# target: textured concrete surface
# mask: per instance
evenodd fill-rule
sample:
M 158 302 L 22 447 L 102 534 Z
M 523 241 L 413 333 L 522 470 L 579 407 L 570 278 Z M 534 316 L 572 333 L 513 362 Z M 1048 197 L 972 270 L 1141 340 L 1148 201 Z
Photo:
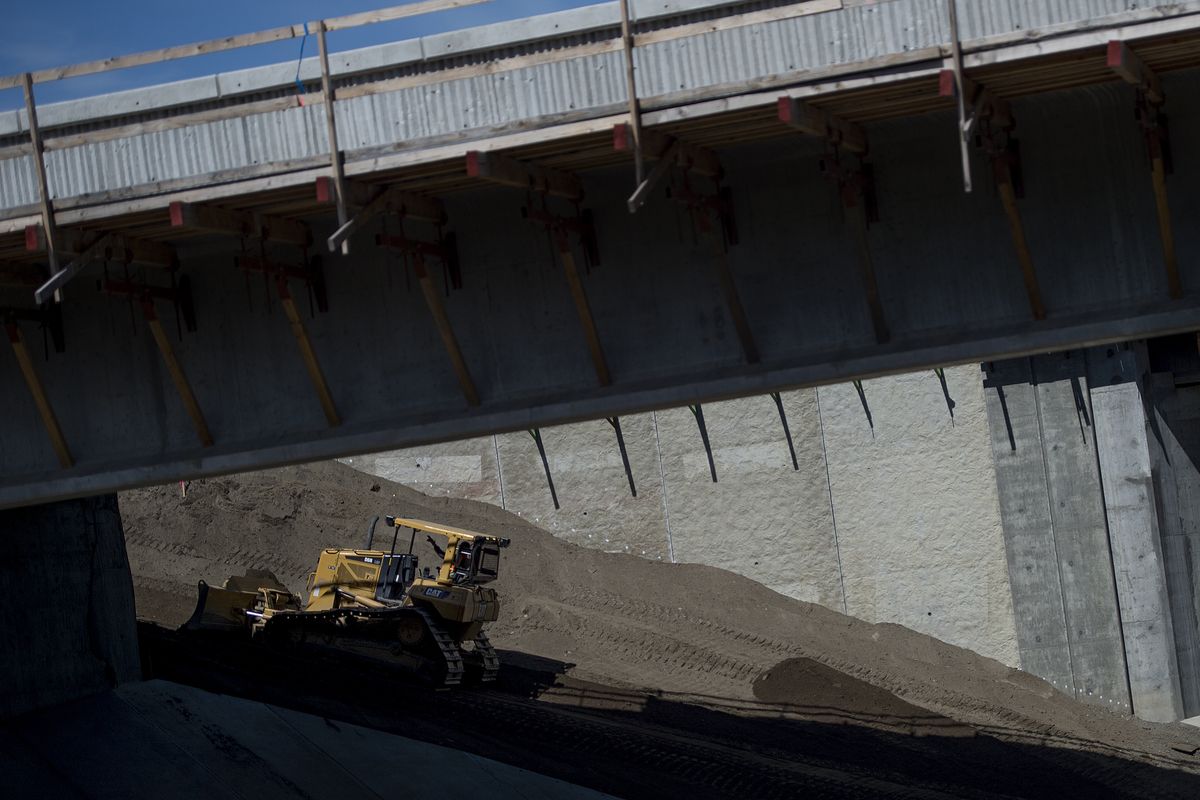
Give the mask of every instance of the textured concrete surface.
M 602 799 L 606 795 L 468 753 L 263 704 L 156 680 L 128 685 L 111 692 L 27 715 L 10 725 L 0 725 L 0 769 L 6 777 L 5 798 L 204 798 L 225 797 L 296 798 L 361 796 L 396 797 L 445 795 L 448 776 L 462 785 L 485 787 L 487 797 L 528 800 Z
M 611 552 L 625 552 L 653 559 L 670 560 L 653 414 L 623 416 L 621 423 L 638 497 L 631 496 L 613 428 L 604 420 L 541 429 L 541 435 L 561 509 L 555 510 L 544 469 L 533 437 L 527 431 L 496 436 L 501 461 L 506 507 L 559 536 L 574 543 Z
M 1075 677 L 1068 644 L 1062 583 L 1053 530 L 1037 396 L 1029 359 L 1019 359 L 990 365 L 986 388 L 990 427 L 1017 631 L 1021 667 L 1070 692 L 1075 692 Z M 1124 680 L 1123 662 L 1107 683 Z
M 1149 427 L 1143 392 L 1149 389 L 1148 368 L 1139 349 L 1095 348 L 1087 356 L 1100 471 L 1105 501 L 1133 707 L 1137 716 L 1154 721 L 1171 721 L 1184 717 L 1164 563 L 1152 462 L 1157 460 L 1150 450 L 1158 444 Z
M 484 481 L 502 489 L 502 505 L 573 542 L 598 549 L 718 566 L 753 578 L 782 593 L 870 620 L 896 622 L 1016 665 L 1016 638 L 978 367 L 946 369 L 946 393 L 934 372 L 872 380 L 865 384 L 875 428 L 874 436 L 853 384 L 781 394 L 796 453 L 794 469 L 777 407 L 769 395 L 702 405 L 718 481 L 713 483 L 696 419 L 687 407 L 621 418 L 638 495 L 631 498 L 611 426 L 601 421 L 541 430 L 561 508 L 555 511 L 534 440 L 525 432 L 464 444 L 413 449 L 345 462 L 393 478 L 399 464 L 425 481 L 414 485 L 426 491 L 484 498 L 472 471 L 466 484 L 446 483 L 469 448 L 483 464 Z M 498 451 L 500 468 L 493 479 L 487 467 Z
M 783 394 L 785 411 L 796 447 L 800 470 L 794 470 L 777 409 L 769 395 L 702 406 L 718 481 L 713 483 L 697 422 L 689 408 L 673 409 L 657 414 L 672 538 L 677 561 L 704 563 L 739 572 L 789 596 L 843 611 L 843 598 L 822 449 L 815 390 Z
M 1018 634 L 1022 667 L 1083 700 L 1127 710 L 1130 703 L 1113 576 L 1109 555 L 1107 523 L 1096 454 L 1084 354 L 1078 351 L 988 364 L 985 389 Z
M 89 695 L 139 677 L 140 671 L 135 625 L 133 589 L 115 494 L 0 512 L 0 530 L 4 535 L 4 548 L 0 563 L 0 677 L 0 718 Z
M 1154 379 L 1154 401 L 1158 436 L 1169 474 L 1155 482 L 1160 499 L 1163 551 L 1184 714 L 1200 714 L 1200 557 L 1200 451 L 1200 386 L 1176 387 L 1171 375 L 1156 375 Z
M 388 480 L 412 486 L 429 495 L 449 495 L 502 505 L 502 493 L 494 437 L 484 437 L 451 442 L 430 449 L 372 454 L 341 459 L 344 463 Z
M 868 620 L 895 622 L 1009 663 L 1017 663 L 1017 644 L 993 465 L 987 448 L 988 430 L 978 367 L 947 368 L 945 392 L 936 372 L 928 371 L 862 382 L 862 397 L 852 383 L 823 388 L 819 391 L 834 510 L 849 613 Z

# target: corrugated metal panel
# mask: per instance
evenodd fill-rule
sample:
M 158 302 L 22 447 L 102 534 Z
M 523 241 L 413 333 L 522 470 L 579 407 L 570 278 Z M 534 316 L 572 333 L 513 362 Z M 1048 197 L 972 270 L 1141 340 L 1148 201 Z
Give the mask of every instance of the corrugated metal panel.
M 881 3 L 722 30 L 639 47 L 636 53 L 640 96 L 661 98 L 711 87 L 726 87 L 768 76 L 824 67 L 934 46 L 948 41 L 944 0 L 893 0 Z M 603 113 L 626 100 L 621 52 L 572 58 L 490 75 L 439 82 L 338 102 L 339 134 L 344 149 L 351 150 L 506 126 L 525 120 L 569 114 Z M 48 153 L 47 165 L 53 196 L 63 197 L 325 154 L 327 146 L 322 107 L 309 106 L 82 146 Z M 1095 20 L 1136 7 L 1172 5 L 1166 0 L 983 0 L 961 3 L 961 35 L 964 40 L 1075 21 Z M 609 39 L 610 33 L 602 31 L 537 42 L 516 43 L 492 52 L 394 67 L 346 81 L 347 85 L 403 75 L 427 74 L 432 82 L 439 71 L 518 54 L 560 51 L 567 56 L 572 46 Z M 0 162 L 0 205 L 6 208 L 36 201 L 28 158 Z M 729 15 L 728 9 L 707 9 L 669 21 L 680 24 Z M 742 12 L 781 5 L 775 1 L 740 5 Z M 262 93 L 262 97 L 281 96 L 291 89 Z
M 15 158 L 0 160 L 0 208 L 12 208 L 37 203 L 39 198 L 32 157 L 28 156 L 21 156 Z
M 818 14 L 718 31 L 638 48 L 639 94 L 652 97 L 703 87 L 750 81 L 757 78 L 804 69 L 814 69 L 858 61 L 875 56 L 928 47 L 944 42 L 944 4 L 936 0 L 898 0 L 880 5 L 853 7 L 837 13 Z
M 965 40 L 1018 31 L 1028 31 L 1052 25 L 1093 20 L 1132 10 L 1161 7 L 1166 10 L 1178 4 L 1178 0 L 986 0 L 982 2 L 970 0 L 959 0 L 960 36 Z

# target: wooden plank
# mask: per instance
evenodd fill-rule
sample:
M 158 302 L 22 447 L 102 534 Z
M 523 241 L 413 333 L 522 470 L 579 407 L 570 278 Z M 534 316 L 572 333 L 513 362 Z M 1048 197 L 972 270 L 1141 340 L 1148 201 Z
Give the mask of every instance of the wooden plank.
M 113 233 L 106 236 L 98 246 L 104 250 L 103 257 L 113 260 L 140 264 L 171 269 L 178 264 L 174 248 L 164 243 Z M 27 252 L 40 252 L 46 250 L 47 242 L 43 225 L 35 224 L 25 227 L 25 248 Z M 63 231 L 60 235 L 59 251 L 76 257 L 84 251 L 86 242 L 82 234 Z
M 322 92 L 325 103 L 325 116 L 331 163 L 331 171 L 335 192 L 335 201 L 339 226 L 344 226 L 348 219 L 344 167 L 337 134 L 335 99 L 330 72 L 326 36 L 326 25 L 324 21 L 318 23 L 317 32 L 319 54 L 322 76 Z M 340 243 L 342 254 L 349 254 L 349 245 L 348 238 L 343 238 Z
M 136 53 L 32 72 L 32 82 L 38 83 L 191 57 L 295 38 L 308 35 L 305 22 L 266 30 Z M 396 6 L 380 10 L 336 17 L 324 21 L 327 30 L 338 30 L 483 3 L 489 0 L 425 0 L 420 2 Z M 0 89 L 19 86 L 20 76 L 0 77 Z
M 328 31 L 340 30 L 415 16 L 490 2 L 490 0 L 423 0 L 425 1 L 394 6 L 387 8 L 330 18 L 324 21 Z
M 174 228 L 185 228 L 202 232 L 254 238 L 267 241 L 306 246 L 312 242 L 308 227 L 300 222 L 275 217 L 228 209 L 216 206 L 176 201 L 169 205 L 170 224 Z
M 75 198 L 61 201 L 58 219 L 64 225 L 85 224 L 160 210 L 165 202 L 199 203 L 238 198 L 309 184 L 320 177 L 326 177 L 323 157 L 301 159 L 281 165 L 264 165 L 237 171 L 248 176 L 246 180 L 236 180 L 226 172 L 143 185 L 138 190 L 124 189 L 93 193 L 87 196 L 86 207 Z M 518 147 L 545 142 L 548 132 L 540 130 L 504 131 L 484 140 L 433 145 L 427 148 L 352 161 L 346 164 L 347 175 L 364 176 L 381 172 L 462 159 L 473 149 L 486 145 L 502 148 Z M 552 138 L 571 138 L 607 131 L 624 117 L 612 115 L 554 127 Z M 0 233 L 20 230 L 35 220 L 30 215 L 31 209 L 17 210 L 18 215 L 10 219 L 0 219 Z
M 176 389 L 192 422 L 201 445 L 205 447 L 213 446 L 214 441 L 202 411 L 174 350 L 169 338 L 165 332 L 154 308 L 153 300 L 144 300 L 143 309 L 146 320 Z
M 342 423 L 315 352 L 297 308 L 284 279 L 277 279 L 276 284 L 279 297 L 306 368 L 330 427 L 337 427 Z
M 44 141 L 45 150 L 52 151 L 66 149 L 123 138 L 129 138 L 150 133 L 156 133 L 185 127 L 238 118 L 322 103 L 325 99 L 318 92 L 301 96 L 292 95 L 230 106 L 208 109 L 198 112 L 172 115 L 168 117 L 74 134 L 51 136 Z
M 1019 262 L 1031 312 L 1035 320 L 1045 319 L 1045 308 L 1040 295 L 1040 290 L 1031 255 L 1023 228 L 1009 169 L 1006 165 L 999 165 L 996 170 L 996 183 L 1010 228 L 1010 232 Z
M 1139 88 L 1152 104 L 1160 105 L 1166 100 L 1158 77 L 1125 42 L 1117 40 L 1108 41 L 1106 56 L 1106 65 L 1125 81 Z
M 95 61 L 32 73 L 35 83 L 194 56 L 303 36 L 303 23 L 256 33 Z M 652 30 L 637 34 L 637 44 L 647 45 L 769 22 L 774 22 L 841 9 L 841 0 L 809 0 L 803 2 L 695 23 Z M 557 50 L 504 60 L 490 64 L 445 71 L 431 77 L 436 81 L 455 79 L 506 70 L 520 69 L 533 64 L 553 62 L 600 52 L 615 52 L 622 49 L 623 43 L 619 38 L 562 52 Z M 352 27 L 356 17 L 372 17 L 365 24 L 481 3 L 489 0 L 435 0 L 434 4 L 416 3 L 396 7 L 397 16 L 378 17 L 382 11 L 325 19 L 326 31 L 334 31 Z M 0 78 L 0 89 L 19 86 L 19 76 Z M 416 9 L 427 5 L 438 5 L 430 10 L 399 12 L 409 9 Z M 352 87 L 355 92 L 344 97 L 356 96 L 361 87 Z
M 0 148 L 0 161 L 18 158 L 33 154 L 35 152 L 31 143 L 18 143 Z M 44 142 L 46 149 L 50 149 L 49 144 Z
M 832 144 L 858 154 L 866 154 L 868 147 L 868 141 L 865 133 L 859 126 L 844 120 L 826 111 L 794 97 L 785 96 L 778 99 L 778 117 L 781 122 L 806 134 L 826 139 Z
M 572 298 L 575 305 L 599 382 L 603 386 L 611 385 L 612 379 L 603 348 L 584 287 L 571 248 L 567 245 L 560 246 L 559 254 Z
M 42 383 L 35 369 L 20 328 L 16 323 L 8 322 L 6 327 L 12 348 L 22 374 L 46 429 L 61 466 L 65 469 L 73 466 L 74 462 L 66 441 Z
M 438 288 L 433 282 L 421 259 L 414 259 L 414 269 L 428 308 L 433 318 L 437 329 L 450 358 L 461 388 L 469 406 L 476 407 L 480 405 L 480 397 L 472 377 L 444 305 Z
M 337 93 L 343 99 L 397 91 L 403 89 L 508 72 L 540 65 L 618 52 L 625 48 L 624 40 L 619 37 L 614 39 L 574 46 L 569 49 L 552 49 L 455 68 L 442 69 L 434 73 L 425 73 L 394 78 L 381 81 L 346 87 Z M 804 3 L 795 3 L 755 12 L 729 16 L 692 24 L 675 26 L 638 33 L 635 38 L 637 45 L 651 45 L 714 32 L 822 13 L 840 8 L 841 0 L 810 0 Z
M 710 150 L 678 140 L 678 157 L 682 166 L 706 177 L 719 178 L 723 174 L 720 161 L 716 154 Z M 659 159 L 665 156 L 677 142 L 677 138 L 651 128 L 643 128 L 640 133 L 643 156 L 648 159 Z M 632 152 L 634 145 L 633 133 L 627 123 L 621 123 L 613 127 L 613 143 L 615 151 L 624 152 Z
M 584 193 L 583 185 L 580 178 L 570 173 L 539 165 L 522 162 L 500 153 L 471 150 L 466 155 L 466 172 L 469 177 L 479 178 L 509 186 L 541 192 L 575 201 L 582 200 Z
M 38 183 L 42 221 L 46 231 L 49 271 L 52 276 L 59 271 L 57 247 L 58 238 L 57 231 L 57 224 L 50 196 L 44 158 L 44 146 L 41 137 L 32 85 L 31 73 L 25 73 L 21 76 L 32 148 L 35 176 Z

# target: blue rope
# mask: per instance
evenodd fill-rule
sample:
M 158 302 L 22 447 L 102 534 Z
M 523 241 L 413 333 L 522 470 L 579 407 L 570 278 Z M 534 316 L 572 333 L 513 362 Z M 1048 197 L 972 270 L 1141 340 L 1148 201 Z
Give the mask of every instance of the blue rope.
M 301 42 L 295 77 L 295 82 L 300 100 L 301 105 L 303 105 L 303 96 L 307 93 L 300 78 L 300 74 L 306 41 L 309 35 L 308 23 L 304 22 L 304 36 Z

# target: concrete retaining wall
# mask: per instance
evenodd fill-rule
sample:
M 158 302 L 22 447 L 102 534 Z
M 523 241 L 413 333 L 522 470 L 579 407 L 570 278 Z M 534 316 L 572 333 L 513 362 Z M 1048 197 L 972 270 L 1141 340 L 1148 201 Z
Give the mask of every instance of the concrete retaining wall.
M 541 434 L 560 507 L 555 508 L 535 440 L 525 432 L 349 460 L 354 466 L 431 492 L 483 499 L 503 506 L 580 545 L 652 558 L 716 565 L 747 575 L 782 593 L 872 621 L 898 623 L 1023 668 L 1085 702 L 1159 721 L 1200 713 L 1200 603 L 1196 589 L 1200 549 L 1200 388 L 1152 369 L 1146 344 L 1053 354 L 986 364 L 917 373 L 785 393 L 781 398 L 795 449 L 794 467 L 777 407 L 770 395 L 703 406 L 717 480 L 714 484 L 694 413 L 686 407 L 621 418 L 637 495 L 632 498 L 612 427 L 605 420 L 542 430 Z
M 1182 703 L 1186 717 L 1200 714 L 1200 595 L 1197 590 L 1200 573 L 1200 468 L 1200 386 L 1177 387 L 1169 375 L 1153 375 L 1153 389 L 1156 439 L 1163 450 L 1156 487 L 1160 511 L 1162 546 Z
M 862 399 L 853 383 L 784 393 L 780 395 L 797 456 L 794 468 L 777 406 L 769 395 L 703 405 L 717 479 L 714 484 L 695 416 L 687 407 L 620 418 L 638 496 L 632 498 L 612 426 L 603 420 L 541 430 L 560 508 L 555 510 L 535 441 L 526 432 L 347 459 L 351 466 L 431 492 L 496 502 L 576 544 L 656 559 L 710 564 L 747 575 L 782 593 L 874 621 L 900 623 L 1014 665 L 1019 661 L 994 470 L 988 450 L 987 418 L 977 366 L 946 369 L 943 382 L 933 371 L 864 381 Z
M 0 636 L 0 718 L 99 692 L 140 676 L 135 624 L 133 590 L 115 494 L 92 498 L 0 511 L 0 533 L 3 537 L 3 556 L 0 561 Z

